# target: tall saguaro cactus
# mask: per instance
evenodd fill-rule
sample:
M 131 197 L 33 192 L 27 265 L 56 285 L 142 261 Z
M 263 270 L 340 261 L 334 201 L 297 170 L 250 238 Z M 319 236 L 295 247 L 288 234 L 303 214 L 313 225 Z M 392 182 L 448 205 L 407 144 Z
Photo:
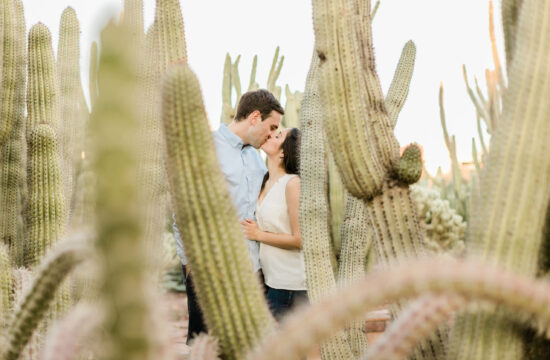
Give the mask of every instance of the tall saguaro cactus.
M 1 2 L 2 14 L 12 13 L 12 17 L 3 17 L 1 31 L 3 47 L 2 66 L 2 83 L 3 87 L 0 93 L 2 112 L 0 118 L 0 122 L 11 122 L 11 129 L 7 139 L 0 147 L 0 241 L 8 245 L 14 263 L 21 265 L 23 234 L 23 200 L 25 196 L 25 148 L 24 128 L 26 53 L 25 40 L 25 26 L 22 1 L 18 0 L 14 1 L 10 0 Z
M 60 114 L 59 131 L 58 133 L 63 161 L 64 179 L 64 185 L 68 215 L 72 212 L 71 205 L 73 192 L 76 180 L 76 174 L 84 147 L 84 128 L 88 115 L 88 111 L 83 92 L 80 75 L 80 66 L 79 61 L 80 57 L 79 46 L 80 26 L 73 8 L 69 7 L 64 10 L 61 18 L 57 59 L 57 73 L 59 86 Z
M 240 227 L 214 151 L 214 144 L 207 120 L 199 84 L 193 72 L 185 65 L 180 65 L 167 74 L 163 88 L 163 119 L 167 153 L 167 162 L 172 198 L 190 266 L 193 270 L 193 280 L 196 284 L 197 294 L 208 328 L 218 339 L 224 359 L 241 359 L 264 336 L 272 329 L 273 321 L 248 256 Z
M 521 274 L 535 276 L 542 242 L 547 206 L 550 200 L 550 159 L 545 155 L 550 146 L 546 140 L 550 130 L 550 111 L 548 79 L 550 75 L 550 61 L 548 61 L 550 24 L 547 20 L 550 15 L 550 4 L 533 0 L 525 0 L 517 4 L 517 20 L 508 17 L 505 22 L 505 30 L 510 32 L 509 21 L 513 22 L 517 33 L 509 35 L 514 44 L 507 47 L 507 59 L 513 60 L 508 64 L 509 86 L 504 95 L 501 122 L 492 137 L 487 163 L 481 177 L 479 199 L 474 202 L 469 227 L 469 237 L 466 250 L 469 255 L 478 256 Z M 522 357 L 523 345 L 520 337 L 506 321 L 497 321 L 488 314 L 473 315 L 458 319 L 452 342 L 453 349 L 452 358 L 463 359 L 475 356 L 485 359 L 516 359 Z M 479 336 L 470 336 L 473 328 Z
M 148 311 L 150 307 L 146 283 L 146 269 L 144 265 L 147 261 L 144 245 L 144 226 L 142 225 L 138 175 L 138 140 L 137 73 L 137 59 L 135 50 L 132 46 L 130 30 L 123 27 L 118 28 L 111 24 L 102 33 L 102 44 L 98 77 L 99 95 L 91 120 L 90 129 L 93 145 L 93 163 L 97 178 L 97 203 L 96 207 L 97 229 L 96 247 L 102 259 L 101 294 L 106 318 L 104 326 L 107 334 L 106 359 L 130 358 L 135 359 L 155 359 L 155 346 L 152 314 Z

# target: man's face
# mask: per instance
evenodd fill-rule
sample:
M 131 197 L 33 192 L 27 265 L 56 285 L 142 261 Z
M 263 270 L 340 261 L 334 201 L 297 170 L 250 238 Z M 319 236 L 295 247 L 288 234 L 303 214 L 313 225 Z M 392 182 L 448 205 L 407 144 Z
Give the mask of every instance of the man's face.
M 279 127 L 281 120 L 281 114 L 273 110 L 266 119 L 262 121 L 259 111 L 256 115 L 250 114 L 254 116 L 251 120 L 251 126 L 248 133 L 248 143 L 255 148 L 259 149 L 271 136 L 273 136 Z

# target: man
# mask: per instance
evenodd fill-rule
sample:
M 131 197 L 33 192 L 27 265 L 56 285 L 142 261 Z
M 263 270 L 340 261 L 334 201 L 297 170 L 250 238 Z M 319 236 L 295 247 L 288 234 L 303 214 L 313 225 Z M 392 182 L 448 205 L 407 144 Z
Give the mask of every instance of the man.
M 239 102 L 235 118 L 229 125 L 221 124 L 219 129 L 213 133 L 214 142 L 219 163 L 227 184 L 235 209 L 240 220 L 249 219 L 254 219 L 254 213 L 263 178 L 267 170 L 264 163 L 257 150 L 273 135 L 278 128 L 284 111 L 277 99 L 267 90 L 261 89 L 244 93 Z M 200 309 L 197 302 L 190 269 L 186 266 L 187 262 L 178 230 L 174 220 L 174 232 L 178 245 L 178 254 L 182 260 L 188 302 L 189 322 L 187 343 L 200 333 L 207 331 Z M 260 271 L 259 254 L 259 244 L 255 241 L 247 240 L 248 251 L 255 271 Z

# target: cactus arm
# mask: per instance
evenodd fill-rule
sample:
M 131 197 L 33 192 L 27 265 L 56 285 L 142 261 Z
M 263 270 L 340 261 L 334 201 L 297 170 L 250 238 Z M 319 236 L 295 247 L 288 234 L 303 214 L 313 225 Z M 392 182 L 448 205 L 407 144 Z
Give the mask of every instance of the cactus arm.
M 25 297 L 8 327 L 7 334 L 7 339 L 8 346 L 2 352 L 0 358 L 4 360 L 16 360 L 30 339 L 34 330 L 46 312 L 52 299 L 54 298 L 58 287 L 66 276 L 71 272 L 73 268 L 85 259 L 88 253 L 87 249 L 76 243 L 73 243 L 64 245 L 49 256 L 41 267 L 33 283 L 31 290 L 27 293 Z
M 429 293 L 436 296 L 452 294 L 473 300 L 481 300 L 493 302 L 527 317 L 539 319 L 541 323 L 550 324 L 550 287 L 546 281 L 534 279 L 529 276 L 515 274 L 498 267 L 472 261 L 458 261 L 443 257 L 427 260 L 418 260 L 400 264 L 395 267 L 372 273 L 356 283 L 289 317 L 276 332 L 267 337 L 263 343 L 257 347 L 249 359 L 259 360 L 278 359 L 298 359 L 305 356 L 314 345 L 330 337 L 354 319 L 365 314 L 369 309 L 401 299 L 412 298 Z
M 343 8 L 336 1 L 326 0 L 317 0 L 313 3 L 316 44 L 315 49 L 320 59 L 321 84 L 324 107 L 327 114 L 324 125 L 330 147 L 342 176 L 342 180 L 349 192 L 358 198 L 369 199 L 378 194 L 389 170 L 397 160 L 399 155 L 399 145 L 392 132 L 378 77 L 375 71 L 370 21 L 356 11 L 362 5 L 352 2 Z
M 481 126 L 481 117 L 478 111 L 476 111 L 476 117 L 477 129 L 481 146 L 482 148 L 483 153 L 484 157 L 488 152 L 487 147 L 485 144 L 485 142 L 482 129 Z
M 467 74 L 466 66 L 464 64 L 463 66 L 463 76 L 465 83 L 467 92 L 469 96 L 477 111 L 480 115 L 486 122 L 489 127 L 490 123 L 490 116 L 486 108 L 483 104 L 484 100 L 480 98 L 482 100 L 478 100 L 475 95 L 469 84 Z
M 379 8 L 380 4 L 380 0 L 377 0 L 377 1 L 374 6 L 372 11 L 371 12 L 371 21 L 373 20 Z
M 492 137 L 490 150 L 480 181 L 480 198 L 474 202 L 468 232 L 467 253 L 480 257 L 486 261 L 498 263 L 505 268 L 530 276 L 536 276 L 539 253 L 541 248 L 546 211 L 550 198 L 550 189 L 547 185 L 550 181 L 550 159 L 545 155 L 550 149 L 546 136 L 550 131 L 550 125 L 547 120 L 550 116 L 550 108 L 547 100 L 550 96 L 549 76 L 550 68 L 547 55 L 550 51 L 550 24 L 547 20 L 550 16 L 550 4 L 529 0 L 522 3 L 516 35 L 514 61 L 509 66 L 509 85 L 504 95 L 502 120 Z M 457 318 L 457 329 L 451 343 L 461 342 L 486 359 L 513 359 L 521 357 L 523 342 L 519 335 L 500 321 L 496 322 L 493 317 L 481 314 Z M 477 324 L 478 337 L 471 339 L 467 330 L 473 324 Z M 461 347 L 454 349 L 457 359 L 468 357 Z
M 375 359 L 379 360 L 402 359 L 407 357 L 420 342 L 431 335 L 440 325 L 446 321 L 458 310 L 466 304 L 466 300 L 459 296 L 447 295 L 435 296 L 427 295 L 419 298 L 407 306 L 396 320 L 394 320 L 381 336 L 376 341 L 360 358 L 360 360 L 370 360 Z
M 332 251 L 335 257 L 335 260 L 339 259 L 342 247 L 342 233 L 341 228 L 345 216 L 347 196 L 345 188 L 343 184 L 332 154 L 327 152 L 327 165 L 328 201 L 330 212 L 330 236 Z M 324 147 L 328 149 L 328 145 Z
M 439 99 L 440 117 L 445 143 L 450 157 L 452 173 L 453 184 L 456 192 L 458 195 L 460 192 L 460 187 L 462 180 L 459 164 L 456 151 L 456 144 L 454 135 L 450 138 L 447 129 L 445 112 L 443 98 L 443 86 L 441 83 L 439 94 Z
M 27 112 L 26 133 L 28 137 L 32 131 L 38 124 L 43 123 L 49 124 L 55 131 L 59 131 L 60 126 L 58 113 L 59 99 L 55 61 L 54 55 L 52 47 L 51 34 L 48 28 L 43 23 L 39 23 L 32 26 L 29 32 L 28 49 L 28 75 L 27 98 Z
M 11 117 L 12 127 L 9 137 L 0 148 L 0 242 L 9 246 L 13 264 L 22 265 L 23 247 L 23 215 L 24 199 L 26 199 L 26 181 L 25 155 L 26 147 L 24 133 L 26 66 L 25 25 L 22 1 L 18 0 L 11 5 L 11 1 L 3 2 L 0 8 L 15 5 L 14 19 L 1 20 L 7 22 L 2 25 L 5 37 L 15 31 L 18 35 L 5 41 L 13 42 L 11 53 L 7 57 L 14 67 L 8 71 L 13 72 L 16 88 L 0 90 L 3 112 Z M 8 77 L 2 80 L 3 86 L 7 86 Z M 2 102 L 10 100 L 8 105 Z M 14 29 L 7 29 L 8 25 Z M 4 118 L 0 114 L 0 119 Z
M 477 150 L 476 143 L 474 138 L 472 138 L 472 156 L 473 160 L 478 176 L 481 174 L 481 167 Z
M 338 270 L 338 281 L 340 286 L 346 286 L 363 277 L 365 273 L 367 256 L 371 249 L 373 240 L 373 234 L 372 230 L 369 226 L 368 212 L 364 202 L 346 193 L 346 204 L 344 220 L 341 228 L 342 248 L 340 254 L 340 266 Z M 354 321 L 347 327 L 346 331 L 349 343 L 351 347 L 353 355 L 357 358 L 367 347 L 364 319 L 359 319 Z
M 408 95 L 410 83 L 414 69 L 416 50 L 415 44 L 411 41 L 408 41 L 405 45 L 403 49 L 391 84 L 385 99 L 385 102 L 389 118 L 393 128 L 396 125 L 398 116 L 403 106 Z
M 231 114 L 233 109 L 231 97 L 232 87 L 232 81 L 231 77 L 232 73 L 232 62 L 229 53 L 226 53 L 224 65 L 223 75 L 222 92 L 222 108 L 221 123 L 226 124 L 230 123 L 233 120 Z
M 278 63 L 282 66 L 281 62 L 283 61 L 279 59 L 279 54 L 280 48 L 281 47 L 277 46 L 273 59 L 271 67 L 268 75 L 267 86 L 268 91 L 272 92 L 273 93 L 275 92 L 275 88 L 278 75 L 277 70 L 277 68 L 281 68 L 278 64 Z
M 124 0 L 124 6 L 123 25 L 131 29 L 132 34 L 140 39 L 143 39 L 144 33 L 144 27 L 143 4 L 143 0 Z
M 98 47 L 95 41 L 91 45 L 90 55 L 89 78 L 90 105 L 90 108 L 93 110 L 97 100 L 98 93 L 97 82 L 98 60 Z
M 236 101 L 237 105 L 242 93 L 241 88 L 241 84 L 238 67 L 240 62 L 241 56 L 242 55 L 238 55 L 235 61 L 232 65 L 231 70 L 231 81 L 236 93 Z
M 219 359 L 218 346 L 218 342 L 216 338 L 210 336 L 205 334 L 201 334 L 194 339 L 191 346 L 191 350 L 189 356 L 189 360 L 215 360 Z
M 3 145 L 8 139 L 15 122 L 19 120 L 20 114 L 19 103 L 20 89 L 25 85 L 21 78 L 20 72 L 21 60 L 21 51 L 20 47 L 24 44 L 24 22 L 22 6 L 18 0 L 3 0 L 1 4 L 0 33 L 2 39 L 0 42 L 1 67 L 0 76 L 2 80 L 0 86 L 0 145 Z
M 256 54 L 253 59 L 252 68 L 250 76 L 249 86 L 248 87 L 248 91 L 255 90 L 259 88 L 259 86 L 256 82 L 257 65 L 258 57 Z
M 299 219 L 302 238 L 302 245 L 305 259 L 308 296 L 312 303 L 316 303 L 325 295 L 336 291 L 336 279 L 331 259 L 334 255 L 331 249 L 329 224 L 328 201 L 326 194 L 327 168 L 325 154 L 325 143 L 323 139 L 322 121 L 324 116 L 321 105 L 321 98 L 318 86 L 318 69 L 319 59 L 314 53 L 306 82 L 306 87 L 302 104 L 302 127 L 303 132 L 300 151 L 302 155 L 300 165 L 301 183 L 302 189 L 300 199 Z M 344 334 L 338 334 L 332 339 L 321 345 L 321 352 L 324 358 L 352 358 L 353 354 Z
M 160 66 L 162 73 L 171 65 L 177 62 L 187 62 L 187 52 L 185 38 L 184 26 L 179 0 L 156 0 L 157 5 L 155 13 L 156 37 L 158 44 L 160 60 Z
M 186 64 L 174 68 L 166 77 L 163 86 L 163 120 L 166 143 L 166 156 L 172 199 L 178 224 L 186 224 L 181 228 L 187 258 L 192 269 L 199 302 L 203 311 L 207 327 L 220 342 L 221 353 L 228 358 L 240 358 L 273 328 L 273 320 L 259 286 L 258 280 L 253 272 L 237 218 L 215 154 L 213 139 L 209 127 L 198 81 Z

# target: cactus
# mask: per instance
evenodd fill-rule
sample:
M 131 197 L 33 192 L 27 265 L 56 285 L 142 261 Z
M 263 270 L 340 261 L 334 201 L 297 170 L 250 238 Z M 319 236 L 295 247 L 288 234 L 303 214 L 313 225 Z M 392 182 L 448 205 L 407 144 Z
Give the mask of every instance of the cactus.
M 413 72 L 416 54 L 416 47 L 412 41 L 408 41 L 403 48 L 393 79 L 388 92 L 385 98 L 385 104 L 387 108 L 390 121 L 394 128 L 396 124 L 398 116 L 408 95 L 409 87 Z M 375 14 L 377 6 L 373 11 Z
M 524 1 L 518 18 L 514 62 L 509 65 L 509 86 L 504 96 L 502 120 L 491 140 L 491 150 L 480 182 L 480 198 L 474 202 L 468 231 L 467 254 L 475 255 L 521 274 L 535 276 L 538 270 L 537 265 L 542 240 L 546 209 L 550 199 L 550 188 L 540 184 L 547 184 L 550 162 L 543 154 L 548 150 L 545 134 L 549 131 L 547 119 L 550 115 L 546 100 L 549 94 L 544 86 L 549 69 L 545 57 L 550 48 L 544 36 L 549 25 L 544 16 L 550 16 L 550 5 L 532 1 Z M 476 353 L 485 359 L 517 359 L 523 355 L 523 343 L 521 337 L 505 323 L 495 321 L 487 314 L 458 317 L 453 337 L 453 358 L 465 358 L 470 353 Z M 474 323 L 480 335 L 472 340 L 468 330 Z
M 7 333 L 7 345 L 4 349 L 0 350 L 0 358 L 4 360 L 16 360 L 30 339 L 34 330 L 48 309 L 50 302 L 55 296 L 58 285 L 62 283 L 63 279 L 74 267 L 84 260 L 87 255 L 87 249 L 78 243 L 71 243 L 61 247 L 51 254 L 41 266 L 34 281 L 31 289 L 26 294 L 8 327 Z
M 65 200 L 63 190 L 61 172 L 61 163 L 58 153 L 58 142 L 54 131 L 48 124 L 41 124 L 36 126 L 30 135 L 29 142 L 29 166 L 28 183 L 29 191 L 28 230 L 28 238 L 25 244 L 25 265 L 30 266 L 35 266 L 51 247 L 62 238 L 65 232 L 66 220 Z
M 10 44 L 10 48 L 4 49 L 3 64 L 6 68 L 3 72 L 2 83 L 3 88 L 1 98 L 2 114 L 0 118 L 0 122 L 11 122 L 11 130 L 7 139 L 0 147 L 0 243 L 4 243 L 9 247 L 13 263 L 21 266 L 23 239 L 23 202 L 26 197 L 25 192 L 25 155 L 24 122 L 25 100 L 25 72 L 26 68 L 25 43 L 25 27 L 22 1 L 3 1 L 1 7 L 4 12 L 11 11 L 13 18 L 4 17 L 2 27 L 3 41 L 4 45 Z M 10 120 L 3 121 L 4 117 Z
M 13 277 L 11 265 L 8 250 L 6 246 L 0 243 L 0 335 L 4 330 L 14 305 L 13 290 Z
M 204 314 L 207 327 L 219 341 L 221 353 L 227 358 L 240 358 L 272 328 L 273 322 L 246 251 L 238 220 L 217 161 L 198 82 L 186 65 L 180 65 L 168 74 L 163 85 L 163 119 L 167 150 L 167 162 L 171 193 L 178 224 L 186 224 L 181 229 L 185 248 L 196 286 L 198 299 Z
M 0 72 L 0 76 L 2 80 L 0 94 L 2 94 L 0 101 L 0 145 L 3 145 L 8 139 L 16 122 L 20 120 L 20 107 L 19 105 L 21 88 L 24 88 L 24 82 L 21 81 L 22 52 L 21 47 L 25 43 L 21 38 L 25 34 L 23 11 L 21 1 L 17 0 L 3 0 L 0 7 L 1 14 L 0 29 L 1 40 L 0 45 L 2 60 Z
M 257 360 L 280 359 L 298 359 L 306 355 L 313 345 L 332 336 L 350 321 L 363 314 L 368 310 L 398 299 L 415 297 L 427 293 L 437 296 L 446 294 L 450 292 L 468 299 L 488 301 L 509 309 L 524 318 L 535 318 L 546 327 L 550 324 L 550 286 L 544 280 L 536 280 L 528 276 L 516 274 L 501 268 L 473 261 L 458 261 L 443 257 L 402 263 L 390 269 L 374 272 L 363 279 L 299 313 L 294 314 L 274 333 L 266 338 L 248 358 Z
M 147 284 L 144 230 L 142 223 L 140 189 L 136 180 L 138 172 L 138 123 L 139 107 L 134 105 L 138 102 L 137 78 L 138 65 L 135 45 L 132 41 L 131 29 L 110 24 L 101 34 L 101 51 L 98 78 L 99 96 L 91 118 L 90 133 L 92 141 L 93 167 L 97 177 L 96 225 L 97 237 L 95 244 L 101 259 L 100 291 L 105 317 L 103 326 L 106 332 L 106 359 L 130 358 L 135 359 L 153 359 L 156 344 L 152 315 L 148 310 L 150 303 Z
M 422 171 L 423 166 L 421 149 L 418 145 L 413 143 L 409 145 L 405 148 L 397 166 L 397 179 L 404 184 L 411 185 L 417 182 L 420 178 Z
M 50 30 L 43 24 L 39 23 L 32 26 L 29 32 L 28 41 L 28 66 L 27 107 L 26 136 L 28 139 L 30 134 L 38 124 L 45 123 L 49 125 L 57 132 L 60 128 L 58 111 L 59 103 L 59 97 L 55 61 L 52 47 Z
M 81 155 L 84 150 L 84 128 L 88 115 L 88 111 L 84 96 L 80 77 L 79 52 L 79 43 L 80 29 L 74 8 L 68 7 L 63 11 L 60 24 L 57 58 L 57 70 L 59 89 L 60 109 L 59 130 L 58 134 L 63 162 L 64 189 L 67 213 L 69 219 L 72 212 L 71 206 L 76 177 L 76 172 L 82 159 Z
M 97 82 L 98 60 L 98 47 L 95 41 L 91 45 L 90 53 L 89 76 L 89 81 L 90 103 L 90 109 L 93 110 L 97 100 L 98 93 Z

